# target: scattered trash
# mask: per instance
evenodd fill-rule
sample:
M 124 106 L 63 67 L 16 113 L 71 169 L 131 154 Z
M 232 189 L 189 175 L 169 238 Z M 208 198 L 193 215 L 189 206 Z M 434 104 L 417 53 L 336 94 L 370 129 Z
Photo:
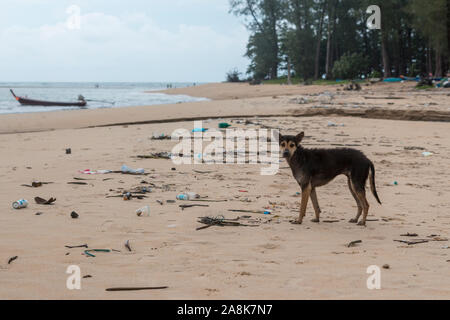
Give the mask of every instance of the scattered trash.
M 358 240 L 350 242 L 347 246 L 348 248 L 353 247 L 357 244 L 363 243 L 362 242 L 362 240 Z
M 400 236 L 409 237 L 416 237 L 419 235 L 416 233 L 409 233 L 409 232 L 406 234 L 404 234 Z
M 48 200 L 42 199 L 44 198 L 36 197 L 34 199 L 37 204 L 44 205 L 52 205 L 56 200 L 56 198 L 53 198 L 53 197 Z
M 201 198 L 199 197 L 201 196 L 197 194 L 192 192 L 188 192 L 186 193 L 180 194 L 176 196 L 177 201 L 178 200 L 186 201 L 190 201 Z
M 125 174 L 144 174 L 145 172 L 146 171 L 142 168 L 137 169 L 133 169 L 125 165 L 124 164 L 121 168 L 121 172 Z
M 158 287 L 134 287 L 112 288 L 108 288 L 104 290 L 112 292 L 117 291 L 134 291 L 153 290 L 159 290 L 166 289 L 169 287 L 167 286 L 162 286 Z
M 429 152 L 424 152 L 421 154 L 425 157 L 429 157 L 433 155 L 433 153 Z
M 149 155 L 138 155 L 135 157 L 142 159 L 165 159 L 170 160 L 171 158 L 171 153 L 167 152 L 159 152 L 157 153 L 152 153 Z
M 8 266 L 10 264 L 17 259 L 18 259 L 18 256 L 13 256 L 15 257 L 11 257 L 8 261 Z
M 123 199 L 124 201 L 131 200 L 132 198 L 132 194 L 129 192 L 127 192 L 123 194 Z
M 83 174 L 95 175 L 96 174 L 105 174 L 112 173 L 112 171 L 110 170 L 101 170 L 93 171 L 95 170 L 85 169 L 87 170 L 79 171 L 79 172 Z
M 232 126 L 230 125 L 232 124 L 226 123 L 219 123 L 218 127 L 222 129 L 226 129 Z
M 341 221 L 339 220 L 324 220 L 321 222 L 326 223 L 337 223 Z
M 265 211 L 251 210 L 235 210 L 229 209 L 231 210 L 227 210 L 231 212 L 242 213 L 248 213 L 261 214 L 265 214 Z
M 136 211 L 137 216 L 140 217 L 149 217 L 150 215 L 150 206 L 147 205 L 147 206 L 141 208 L 137 210 Z
M 194 133 L 199 132 L 205 132 L 209 129 L 203 128 L 195 128 L 191 131 Z
M 79 218 L 79 214 L 78 214 L 74 211 L 72 212 L 71 213 L 71 217 L 72 219 L 76 219 Z
M 88 185 L 88 183 L 84 182 L 69 182 L 66 184 L 77 185 Z
M 390 265 L 388 264 L 384 264 L 383 267 L 383 269 L 390 269 Z
M 151 140 L 170 140 L 171 138 L 171 136 L 167 135 L 163 134 L 165 133 L 159 134 L 161 133 L 153 133 L 152 136 Z
M 166 200 L 166 203 L 171 204 L 173 204 L 177 202 L 174 200 Z
M 67 245 L 65 247 L 69 249 L 80 248 L 88 248 L 88 245 L 86 244 L 84 244 L 82 245 L 71 246 Z
M 84 279 L 88 278 L 92 278 L 92 276 L 90 275 L 86 275 L 82 277 Z
M 394 180 L 393 185 L 398 186 L 399 184 L 396 180 L 395 182 Z
M 111 252 L 111 250 L 107 249 L 89 249 L 91 250 L 86 250 L 84 251 L 85 255 L 86 255 L 90 257 L 96 257 L 95 255 L 90 252 Z
M 12 207 L 15 209 L 19 209 L 26 208 L 28 205 L 29 204 L 27 200 L 23 199 L 21 199 L 12 203 Z
M 128 250 L 129 251 L 131 252 L 132 250 L 130 244 L 130 240 L 128 240 L 125 242 L 125 246 Z
M 42 212 L 39 212 L 35 213 L 35 215 L 39 216 L 43 214 Z
M 343 127 L 346 125 L 344 124 L 337 124 L 331 121 L 329 121 L 327 125 L 329 127 Z
M 267 210 L 266 211 L 265 210 L 263 214 L 266 215 L 271 215 L 271 211 Z
M 236 222 L 240 219 L 239 218 L 235 219 L 225 219 L 225 217 L 220 215 L 221 216 L 213 217 L 200 217 L 198 218 L 198 222 L 206 225 L 206 226 L 199 227 L 195 230 L 200 230 L 208 228 L 212 226 L 222 226 L 220 227 L 229 226 L 242 226 L 251 227 L 255 227 L 258 225 L 251 225 L 241 224 L 240 222 Z
M 399 240 L 393 240 L 396 242 L 404 243 L 410 245 L 414 245 L 418 244 L 427 243 L 430 241 L 428 240 L 415 240 L 411 241 Z
M 68 155 L 72 153 L 71 148 L 67 148 L 65 151 L 66 154 Z
M 353 81 L 351 83 L 344 87 L 344 90 L 347 91 L 360 91 L 362 89 L 360 85 L 357 83 Z
M 45 184 L 50 184 L 53 182 L 45 182 L 33 181 L 31 184 L 31 185 L 22 184 L 21 186 L 30 187 L 35 188 L 40 187 Z
M 183 210 L 187 208 L 196 207 L 209 207 L 209 205 L 195 204 L 191 204 L 189 205 L 179 205 L 179 207 Z

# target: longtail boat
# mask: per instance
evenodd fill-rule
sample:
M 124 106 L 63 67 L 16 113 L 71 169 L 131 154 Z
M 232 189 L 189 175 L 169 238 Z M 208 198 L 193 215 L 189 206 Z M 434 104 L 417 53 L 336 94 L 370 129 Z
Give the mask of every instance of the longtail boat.
M 21 105 L 30 106 L 48 106 L 50 107 L 55 106 L 53 107 L 62 106 L 68 106 L 83 107 L 87 105 L 87 102 L 83 99 L 79 99 L 79 101 L 75 102 L 61 102 L 45 101 L 26 98 L 18 96 L 17 97 L 11 88 L 10 91 L 14 97 Z

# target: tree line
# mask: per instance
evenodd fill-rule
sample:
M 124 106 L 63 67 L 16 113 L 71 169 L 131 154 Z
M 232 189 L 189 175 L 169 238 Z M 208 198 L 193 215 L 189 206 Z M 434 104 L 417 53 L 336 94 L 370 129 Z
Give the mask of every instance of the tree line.
M 247 72 L 254 79 L 274 79 L 283 74 L 291 73 L 302 79 L 377 77 L 410 76 L 429 74 L 439 77 L 445 75 L 450 68 L 450 0 L 386 0 L 382 1 L 368 0 L 230 0 L 230 13 L 240 17 L 250 32 L 247 48 L 245 55 L 251 60 Z M 366 11 L 370 5 L 378 5 L 381 10 L 381 30 L 372 30 L 366 26 L 370 15 Z

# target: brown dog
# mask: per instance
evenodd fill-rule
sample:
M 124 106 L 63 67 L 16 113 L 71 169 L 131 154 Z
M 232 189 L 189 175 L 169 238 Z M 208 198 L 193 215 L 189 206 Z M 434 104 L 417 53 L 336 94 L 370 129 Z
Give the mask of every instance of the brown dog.
M 375 183 L 375 169 L 373 163 L 361 152 L 357 150 L 344 148 L 338 149 L 305 149 L 300 144 L 304 137 L 304 131 L 296 136 L 279 136 L 280 149 L 284 157 L 287 161 L 295 178 L 299 184 L 302 190 L 302 195 L 299 219 L 296 223 L 301 224 L 305 215 L 308 201 L 311 198 L 316 217 L 313 222 L 319 222 L 321 212 L 317 198 L 316 188 L 327 184 L 332 181 L 335 177 L 342 174 L 347 176 L 348 180 L 348 186 L 357 204 L 358 208 L 356 217 L 349 221 L 365 227 L 369 208 L 368 202 L 366 198 L 366 183 L 370 173 L 370 186 L 373 194 L 377 201 L 382 204 L 377 194 Z M 358 221 L 363 212 L 363 218 L 358 224 Z

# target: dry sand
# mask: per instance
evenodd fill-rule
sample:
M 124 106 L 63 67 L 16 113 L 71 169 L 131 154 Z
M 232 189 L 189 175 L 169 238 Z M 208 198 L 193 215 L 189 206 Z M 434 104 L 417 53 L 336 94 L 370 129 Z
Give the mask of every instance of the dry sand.
M 433 112 L 443 119 L 449 115 L 448 91 L 424 92 L 413 91 L 409 84 L 370 86 L 363 92 L 343 92 L 341 86 L 259 86 L 215 84 L 184 89 L 175 89 L 170 92 L 204 96 L 218 100 L 180 105 L 0 116 L 1 179 L 0 200 L 0 299 L 341 299 L 450 299 L 450 241 L 434 241 L 413 245 L 402 244 L 393 240 L 415 240 L 401 235 L 415 232 L 420 239 L 445 240 L 450 236 L 450 191 L 448 165 L 450 157 L 449 124 L 444 122 L 389 120 L 395 109 L 399 118 L 412 111 L 427 117 Z M 288 222 L 298 216 L 299 188 L 284 162 L 276 176 L 260 176 L 261 165 L 174 165 L 170 160 L 138 159 L 134 156 L 171 150 L 175 142 L 149 140 L 153 132 L 169 133 L 178 128 L 192 129 L 194 118 L 216 118 L 221 116 L 238 128 L 280 128 L 284 134 L 306 130 L 305 145 L 309 147 L 353 146 L 365 152 L 375 162 L 377 186 L 383 205 L 379 206 L 369 193 L 370 221 L 366 228 L 347 223 L 357 213 L 355 204 L 342 177 L 317 191 L 325 220 L 338 220 L 334 223 L 312 223 L 313 211 L 309 204 L 304 225 L 293 225 Z M 213 227 L 197 231 L 197 216 L 219 216 L 234 218 L 250 215 L 252 219 L 241 218 L 241 223 L 255 223 L 257 227 Z M 189 208 L 182 211 L 178 205 L 192 202 L 164 203 L 187 189 L 213 199 L 223 199 L 229 201 L 207 203 L 207 208 Z M 134 176 L 117 174 L 83 175 L 78 170 L 119 169 L 122 164 L 146 169 L 148 176 Z M 147 199 L 126 201 L 105 196 L 119 194 L 121 190 L 154 184 Z M 82 280 L 82 289 L 70 291 L 66 287 L 66 268 L 71 265 L 79 265 L 83 276 L 93 276 Z M 391 268 L 381 270 L 381 290 L 367 290 L 367 267 L 374 265 L 381 267 L 387 263 Z M 133 292 L 105 292 L 106 287 L 169 286 L 165 290 Z M 97 253 L 95 258 L 84 255 L 82 249 L 69 249 L 64 246 L 87 244 L 91 248 L 120 250 L 107 253 Z M 356 110 L 367 110 L 380 109 L 376 119 L 347 116 Z M 271 207 L 272 215 L 233 213 L 230 209 L 264 210 Z M 33 200 L 34 196 L 58 198 L 53 206 L 36 205 Z M 31 205 L 27 209 L 13 210 L 10 203 L 21 198 L 29 199 Z M 387 96 L 391 93 L 406 98 L 398 100 L 370 100 L 362 96 Z M 136 217 L 135 210 L 145 205 L 152 207 L 150 217 Z M 34 189 L 21 186 L 34 180 L 54 182 Z M 325 113 L 326 109 L 349 110 L 345 117 Z M 217 128 L 219 119 L 204 122 L 204 127 Z M 87 185 L 69 185 L 75 178 L 84 178 Z M 320 108 L 324 114 L 308 118 L 307 113 Z M 363 240 L 360 245 L 350 248 L 345 245 L 354 240 Z M 132 253 L 123 246 L 126 240 L 130 240 Z M 135 125 L 117 125 L 135 121 L 147 122 Z M 69 216 L 73 210 L 81 217 L 75 220 Z M 240 122 L 245 115 L 251 121 L 246 125 Z M 431 157 L 423 157 L 423 151 L 433 152 Z M 65 155 L 65 149 L 71 147 L 72 155 Z M 14 256 L 19 257 L 8 265 L 8 260 Z M 328 122 L 337 123 L 338 127 L 329 127 Z

